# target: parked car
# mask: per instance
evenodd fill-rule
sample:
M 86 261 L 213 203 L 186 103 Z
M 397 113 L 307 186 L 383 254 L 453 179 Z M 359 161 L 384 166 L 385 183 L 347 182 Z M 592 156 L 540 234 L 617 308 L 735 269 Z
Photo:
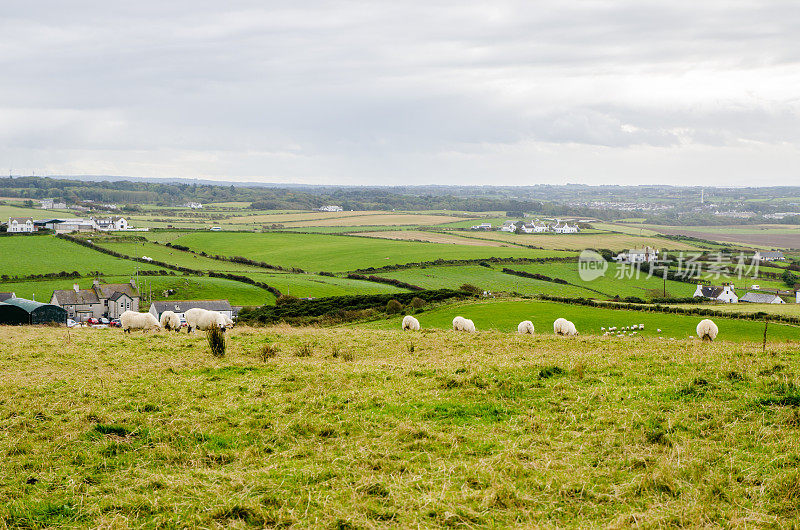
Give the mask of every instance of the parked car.
M 105 317 L 101 317 L 99 320 L 101 324 L 106 324 L 107 326 L 110 322 L 110 320 L 109 319 Z
M 94 324 L 98 324 L 100 323 L 98 319 L 93 317 L 89 317 L 86 322 L 90 325 Z
M 109 326 L 112 327 L 121 327 L 121 324 L 119 319 L 113 319 L 109 322 Z
M 67 327 L 71 327 L 69 328 L 75 327 L 79 325 L 77 322 L 72 319 L 67 319 L 66 323 Z

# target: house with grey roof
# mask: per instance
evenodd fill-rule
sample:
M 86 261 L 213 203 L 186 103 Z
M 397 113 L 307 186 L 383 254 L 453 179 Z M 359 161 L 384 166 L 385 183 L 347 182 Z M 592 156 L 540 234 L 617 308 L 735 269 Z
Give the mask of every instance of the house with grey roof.
M 783 252 L 779 251 L 759 251 L 754 254 L 754 259 L 758 261 L 781 261 L 785 260 Z
M 65 308 L 69 317 L 79 321 L 94 318 L 106 317 L 111 318 L 117 318 L 126 310 L 139 311 L 140 296 L 134 280 L 121 284 L 101 284 L 99 280 L 95 279 L 90 289 L 81 289 L 77 283 L 73 285 L 72 289 L 54 291 L 50 303 Z
M 160 320 L 161 314 L 165 311 L 171 311 L 177 314 L 181 321 L 185 321 L 184 313 L 190 309 L 199 308 L 211 311 L 216 311 L 232 319 L 235 313 L 228 300 L 212 300 L 156 301 L 152 302 L 149 312 L 158 319 Z
M 698 284 L 693 297 L 698 298 L 704 298 L 726 303 L 738 303 L 739 299 L 735 292 L 733 284 L 727 283 L 720 286 L 709 286 L 701 284 Z
M 744 296 L 740 298 L 740 302 L 756 303 L 765 304 L 781 304 L 785 303 L 783 299 L 776 294 L 767 293 L 748 292 Z
M 12 233 L 31 233 L 35 231 L 35 228 L 33 220 L 31 217 L 10 217 L 7 227 L 7 232 Z

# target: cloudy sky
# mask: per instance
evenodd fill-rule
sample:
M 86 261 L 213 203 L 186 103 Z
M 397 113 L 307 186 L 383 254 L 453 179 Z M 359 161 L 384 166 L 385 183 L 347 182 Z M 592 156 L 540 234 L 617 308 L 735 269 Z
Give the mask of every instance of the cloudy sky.
M 76 174 L 206 178 L 243 181 L 360 184 L 421 184 L 652 183 L 728 185 L 800 184 L 800 3 L 782 0 L 554 1 L 280 1 L 157 0 L 118 1 L 2 0 L 0 8 L 0 160 L 14 174 Z

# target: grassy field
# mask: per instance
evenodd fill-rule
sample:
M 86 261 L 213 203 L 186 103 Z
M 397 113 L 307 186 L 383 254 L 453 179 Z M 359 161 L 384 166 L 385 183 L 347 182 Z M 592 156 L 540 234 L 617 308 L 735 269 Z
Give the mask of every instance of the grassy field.
M 618 327 L 645 324 L 645 330 L 638 331 L 639 337 L 613 338 L 607 340 L 639 341 L 647 338 L 682 339 L 696 335 L 696 326 L 703 317 L 658 313 L 647 313 L 630 310 L 599 308 L 535 300 L 501 300 L 450 305 L 416 315 L 424 329 L 450 329 L 455 316 L 460 315 L 473 320 L 478 330 L 496 330 L 516 333 L 517 325 L 523 320 L 531 320 L 539 333 L 553 335 L 553 322 L 556 318 L 563 317 L 573 322 L 580 333 L 590 335 L 602 335 L 601 327 Z M 713 317 L 719 328 L 719 339 L 734 342 L 761 342 L 764 326 L 763 322 L 726 319 Z M 774 340 L 799 342 L 800 338 L 800 327 L 772 323 L 769 327 L 769 336 Z M 359 325 L 365 327 L 383 329 L 399 329 L 401 317 Z
M 140 276 L 139 285 L 143 295 L 152 291 L 152 300 L 166 300 L 228 299 L 232 305 L 261 305 L 274 303 L 275 297 L 264 289 L 240 282 L 218 278 L 187 276 Z M 17 282 L 0 282 L 0 292 L 15 292 L 18 297 L 47 302 L 51 299 L 53 291 L 59 289 L 71 289 L 74 283 L 85 289 L 91 287 L 93 278 L 83 278 L 79 279 L 49 280 Z M 100 278 L 105 283 L 125 283 L 131 280 L 131 276 L 108 275 Z M 168 289 L 176 290 L 176 294 L 165 296 L 162 292 Z M 142 302 L 142 311 L 149 306 Z
M 388 231 L 365 232 L 359 233 L 360 236 L 395 240 L 416 241 L 477 246 L 511 246 L 510 244 L 497 241 L 486 240 L 475 238 L 463 237 L 456 233 L 449 233 L 415 230 L 392 231 Z
M 155 266 L 113 257 L 53 236 L 12 236 L 8 237 L 0 237 L 0 273 L 11 276 L 37 274 L 65 271 L 70 272 L 75 271 L 84 274 L 94 270 L 117 275 L 124 274 L 133 274 L 137 268 L 141 270 L 151 270 L 162 269 Z
M 364 294 L 374 294 L 398 292 L 406 292 L 406 290 L 389 285 L 366 281 L 324 276 L 313 274 L 300 274 L 259 272 L 261 273 L 247 273 L 246 276 L 265 283 L 278 289 L 283 293 L 298 297 L 319 297 Z
M 722 242 L 732 243 L 754 248 L 769 249 L 773 248 L 800 249 L 800 226 L 794 225 L 759 225 L 703 226 L 674 226 L 646 225 L 633 225 L 665 234 L 683 235 Z
M 295 527 L 299 528 L 456 527 L 790 527 L 800 518 L 797 375 L 800 371 L 796 344 L 772 343 L 764 356 L 758 347 L 728 343 L 671 343 L 647 338 L 636 343 L 592 338 L 563 339 L 485 332 L 474 336 L 447 332 L 403 334 L 396 330 L 232 329 L 226 358 L 212 358 L 202 335 L 132 334 L 111 330 L 0 327 L 0 455 L 0 520 L 5 527 Z M 257 352 L 267 340 L 279 345 L 278 356 L 261 361 Z
M 163 242 L 171 241 L 199 251 L 228 256 L 242 256 L 276 265 L 302 268 L 306 270 L 339 272 L 361 268 L 425 261 L 437 259 L 466 259 L 490 257 L 537 257 L 569 255 L 555 251 L 542 251 L 520 248 L 500 248 L 383 240 L 379 239 L 318 234 L 266 233 L 255 234 L 214 232 L 183 233 L 179 232 L 158 232 L 147 235 L 151 239 Z
M 800 304 L 793 303 L 777 304 L 765 304 L 744 303 L 724 304 L 714 305 L 713 310 L 718 311 L 733 313 L 749 314 L 759 312 L 765 312 L 770 314 L 796 316 L 800 316 Z M 691 307 L 691 305 L 683 304 L 673 304 L 672 307 Z
M 257 272 L 266 270 L 255 266 L 235 263 L 213 259 L 151 242 L 105 242 L 101 239 L 96 238 L 92 240 L 100 246 L 123 254 L 135 257 L 147 256 L 155 260 L 174 265 L 204 271 L 212 270 L 230 272 L 238 274 L 244 272 Z

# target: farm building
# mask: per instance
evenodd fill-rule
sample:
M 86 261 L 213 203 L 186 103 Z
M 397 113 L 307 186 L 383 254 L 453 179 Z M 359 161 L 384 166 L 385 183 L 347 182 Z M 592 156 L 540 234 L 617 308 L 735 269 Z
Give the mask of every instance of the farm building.
M 739 299 L 740 302 L 756 303 L 767 304 L 781 304 L 785 303 L 781 297 L 775 294 L 767 293 L 763 293 L 749 292 Z
M 317 210 L 321 212 L 339 212 L 343 211 L 342 207 L 334 205 L 327 205 L 319 208 Z
M 193 308 L 199 308 L 211 311 L 216 311 L 229 318 L 233 318 L 234 312 L 228 300 L 196 300 L 192 301 L 155 301 L 151 304 L 149 312 L 159 320 L 163 311 L 174 311 L 183 322 L 185 312 Z
M 33 219 L 29 217 L 23 218 L 10 217 L 8 222 L 7 229 L 8 233 L 31 233 L 35 231 Z
M 50 304 L 46 304 L 30 300 L 19 298 L 10 298 L 0 303 L 0 324 L 7 325 L 41 324 L 53 322 L 58 323 L 66 323 L 67 317 L 67 312 L 63 308 Z
M 490 230 L 493 228 L 492 227 L 491 223 L 480 223 L 482 224 L 472 226 L 470 230 Z
M 0 302 L 2 302 L 11 298 L 15 298 L 16 296 L 15 292 L 0 292 Z
M 101 284 L 98 280 L 94 280 L 92 288 L 88 289 L 80 289 L 78 284 L 73 284 L 73 289 L 61 290 L 55 290 L 51 298 L 51 303 L 67 310 L 69 317 L 81 321 L 91 317 L 96 318 L 104 317 L 117 318 L 126 310 L 138 311 L 140 297 L 134 280 L 124 284 Z
M 698 284 L 693 297 L 697 298 L 701 297 L 726 303 L 738 303 L 739 299 L 735 293 L 733 284 L 726 283 L 721 286 L 709 286 Z
M 775 261 L 781 261 L 785 260 L 783 253 L 779 251 L 757 251 L 754 256 L 754 260 L 761 261 L 768 261 L 766 262 Z
M 616 261 L 623 263 L 651 263 L 658 260 L 659 251 L 648 246 L 642 249 L 631 249 L 627 252 L 620 252 L 615 258 Z

